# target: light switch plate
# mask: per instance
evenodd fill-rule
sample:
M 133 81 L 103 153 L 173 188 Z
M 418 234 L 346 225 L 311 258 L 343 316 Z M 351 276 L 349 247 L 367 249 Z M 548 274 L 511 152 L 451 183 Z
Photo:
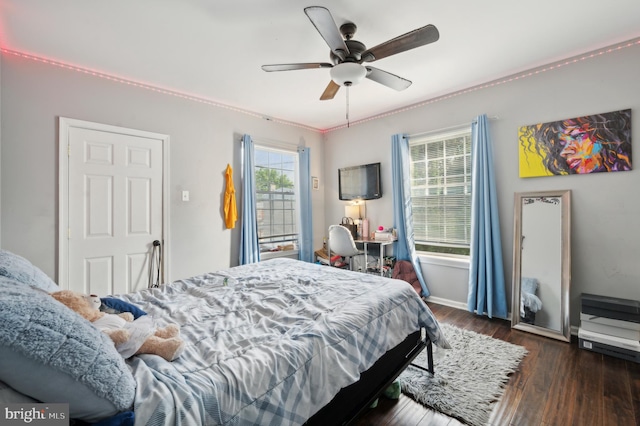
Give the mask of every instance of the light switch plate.
M 189 201 L 189 191 L 185 190 L 183 190 L 182 193 L 182 201 Z

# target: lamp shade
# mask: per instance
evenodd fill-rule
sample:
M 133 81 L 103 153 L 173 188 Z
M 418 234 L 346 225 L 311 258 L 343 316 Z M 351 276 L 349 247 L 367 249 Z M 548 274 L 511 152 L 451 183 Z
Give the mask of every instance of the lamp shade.
M 346 86 L 355 85 L 361 82 L 365 78 L 367 71 L 365 67 L 359 64 L 351 62 L 343 62 L 331 68 L 330 75 L 333 81 L 340 86 Z
M 345 206 L 345 216 L 354 219 L 359 219 L 360 217 L 360 209 L 359 205 L 349 205 Z

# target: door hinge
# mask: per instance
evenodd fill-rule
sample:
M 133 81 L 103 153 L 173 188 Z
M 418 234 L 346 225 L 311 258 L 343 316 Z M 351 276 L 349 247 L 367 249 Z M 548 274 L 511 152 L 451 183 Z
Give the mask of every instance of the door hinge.
M 69 240 L 70 238 L 71 231 L 70 228 L 68 228 L 67 237 Z
M 68 144 L 67 149 L 68 158 L 70 155 L 70 151 L 71 147 L 70 149 L 70 144 Z

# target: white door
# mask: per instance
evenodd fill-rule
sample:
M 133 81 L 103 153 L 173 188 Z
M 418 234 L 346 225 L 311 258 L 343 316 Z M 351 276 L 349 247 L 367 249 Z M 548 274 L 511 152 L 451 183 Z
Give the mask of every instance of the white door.
M 66 143 L 67 189 L 67 212 L 60 218 L 68 224 L 66 232 L 61 231 L 61 240 L 66 240 L 66 247 L 61 245 L 59 280 L 61 287 L 88 294 L 106 295 L 131 292 L 146 288 L 149 280 L 151 255 L 154 240 L 166 243 L 163 186 L 164 163 L 163 154 L 168 137 L 149 133 L 61 118 L 61 153 Z M 61 196 L 61 212 L 65 202 Z M 64 119 L 65 134 L 62 135 Z M 165 271 L 161 270 L 162 278 Z

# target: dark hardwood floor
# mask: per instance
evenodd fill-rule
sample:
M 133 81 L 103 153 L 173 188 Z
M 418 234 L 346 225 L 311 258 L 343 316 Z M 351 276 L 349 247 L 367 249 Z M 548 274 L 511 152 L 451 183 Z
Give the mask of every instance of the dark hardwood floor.
M 483 317 L 450 307 L 429 303 L 429 306 L 440 322 L 484 334 L 525 347 L 529 352 L 522 362 L 518 371 L 511 376 L 504 393 L 493 409 L 490 421 L 490 425 L 538 425 L 553 426 L 558 425 L 595 426 L 604 425 L 629 426 L 640 425 L 640 364 L 630 362 L 578 348 L 577 337 L 570 344 L 512 329 L 508 321 Z M 358 426 L 407 425 L 450 425 L 463 425 L 459 421 L 427 408 L 402 394 L 399 400 L 390 400 L 382 397 L 377 408 L 369 410 L 354 424 Z

